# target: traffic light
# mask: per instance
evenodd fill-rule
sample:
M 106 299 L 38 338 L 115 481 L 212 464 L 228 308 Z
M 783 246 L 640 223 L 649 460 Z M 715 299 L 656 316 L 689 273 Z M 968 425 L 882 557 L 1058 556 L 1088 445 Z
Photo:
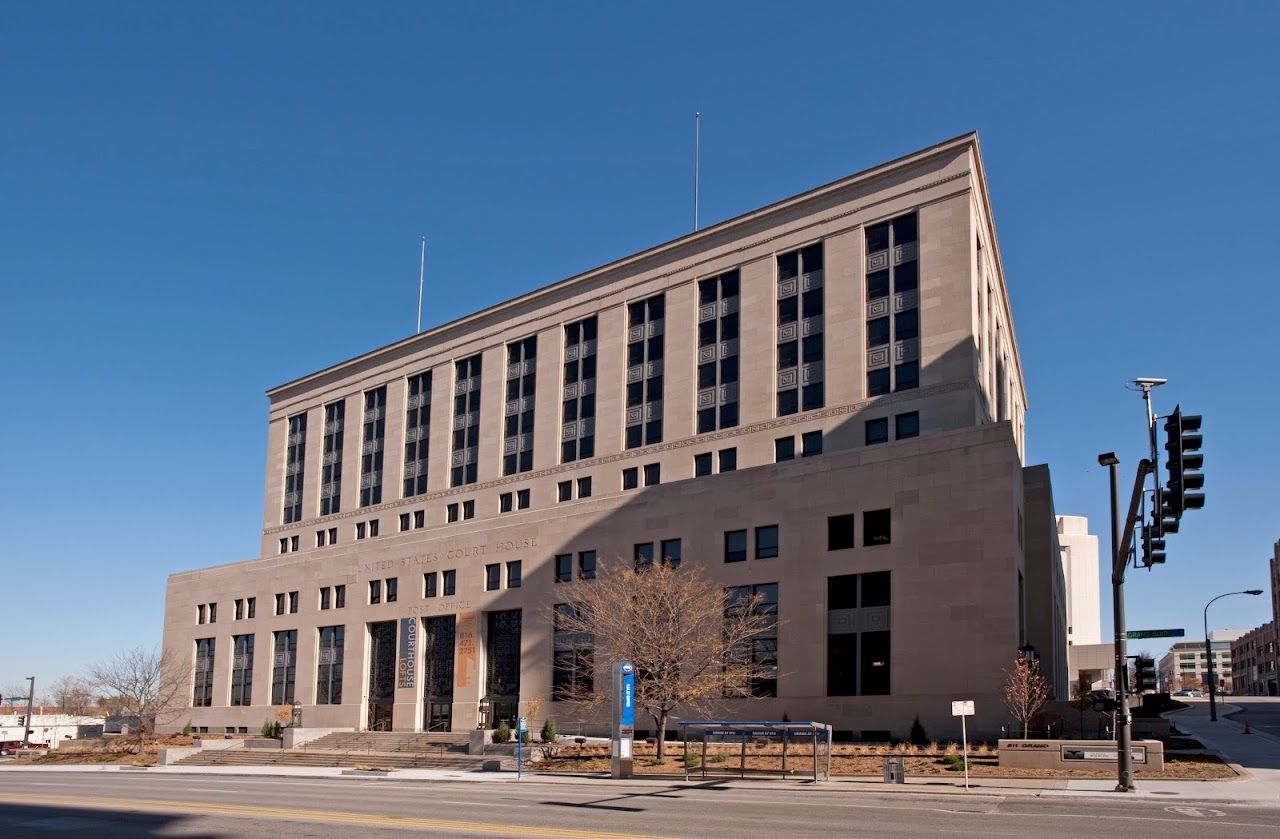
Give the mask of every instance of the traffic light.
M 18 715 L 18 727 L 25 727 L 26 721 L 26 715 Z
M 1148 567 L 1157 564 L 1162 564 L 1166 561 L 1165 544 L 1162 525 L 1158 518 L 1147 523 L 1143 530 L 1143 566 Z
M 1135 686 L 1138 693 L 1157 690 L 1157 680 L 1155 668 L 1155 663 L 1153 658 L 1138 656 L 1135 660 Z
M 1185 510 L 1203 508 L 1205 499 L 1204 494 L 1200 491 L 1204 486 L 1203 456 L 1201 452 L 1202 436 L 1199 432 L 1201 425 L 1201 417 L 1197 415 L 1182 415 L 1179 405 L 1165 421 L 1168 479 L 1164 493 L 1164 507 L 1161 512 L 1167 518 L 1180 519 Z

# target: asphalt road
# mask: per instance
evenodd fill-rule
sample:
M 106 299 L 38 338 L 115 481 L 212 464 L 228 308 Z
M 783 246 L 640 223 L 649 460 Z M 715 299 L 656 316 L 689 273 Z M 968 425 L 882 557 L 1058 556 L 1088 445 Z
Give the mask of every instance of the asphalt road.
M 1229 714 L 1229 718 L 1241 723 L 1248 721 L 1252 728 L 1280 738 L 1280 697 L 1263 697 L 1229 696 L 1222 699 L 1224 703 L 1240 706 L 1242 711 Z
M 1046 798 L 888 793 L 766 787 L 628 788 L 529 781 L 497 783 L 115 773 L 53 773 L 6 771 L 0 774 L 0 837 L 256 837 L 269 836 L 382 838 L 417 833 L 427 836 L 495 836 L 582 839 L 589 837 L 832 837 L 999 836 L 1068 839 L 1098 835 L 1123 835 L 1128 839 L 1201 839 L 1205 836 L 1275 838 L 1280 811 L 1275 808 L 1163 799 Z

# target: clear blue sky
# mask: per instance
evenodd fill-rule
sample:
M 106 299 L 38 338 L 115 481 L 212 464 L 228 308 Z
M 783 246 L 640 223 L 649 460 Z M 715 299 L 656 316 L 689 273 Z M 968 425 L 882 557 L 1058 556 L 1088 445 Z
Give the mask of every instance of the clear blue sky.
M 427 323 L 441 322 L 687 232 L 690 227 L 692 113 L 703 111 L 703 222 L 714 222 L 974 128 L 981 133 L 1030 394 L 1029 461 L 1051 463 L 1059 512 L 1088 515 L 1105 542 L 1106 481 L 1095 455 L 1119 450 L 1128 476 L 1142 449 L 1142 402 L 1123 385 L 1137 374 L 1169 377 L 1158 407 L 1178 402 L 1205 414 L 1208 508 L 1187 517 L 1162 570 L 1132 575 L 1131 627 L 1197 627 L 1208 595 L 1266 584 L 1266 558 L 1280 531 L 1277 513 L 1276 224 L 1280 7 L 1273 3 L 1025 4 L 509 4 L 461 10 L 435 4 L 229 3 L 9 3 L 0 39 L 0 264 L 4 410 L 0 412 L 0 548 L 5 574 L 0 689 L 34 672 L 44 684 L 124 647 L 158 642 L 166 574 L 255 556 L 261 519 L 267 387 L 408 335 L 414 326 L 419 233 L 429 234 Z M 1215 606 L 1214 625 L 1250 627 L 1268 618 L 1266 598 L 1232 598 Z

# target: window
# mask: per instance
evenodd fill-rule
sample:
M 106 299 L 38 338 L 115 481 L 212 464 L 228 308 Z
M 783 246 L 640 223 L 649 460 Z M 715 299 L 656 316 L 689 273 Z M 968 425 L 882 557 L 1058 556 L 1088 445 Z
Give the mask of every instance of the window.
M 824 407 L 823 356 L 824 265 L 823 242 L 818 243 L 777 256 L 777 310 L 778 370 L 777 416 L 783 416 Z M 799 341 L 804 338 L 804 358 L 800 358 Z
M 747 530 L 736 530 L 725 532 L 725 563 L 740 562 L 747 560 Z
M 323 587 L 319 589 L 319 610 L 327 610 L 331 608 L 331 598 L 332 592 L 330 587 Z
M 566 463 L 594 457 L 594 431 L 595 413 L 597 319 L 594 316 L 565 326 L 564 370 L 562 404 L 561 462 Z
M 247 619 L 254 619 L 256 611 L 256 597 L 247 598 Z
M 475 500 L 467 500 L 462 502 L 462 518 L 465 520 L 469 520 L 475 517 Z
M 581 615 L 572 604 L 560 603 L 554 606 L 553 633 L 552 699 L 558 701 L 588 698 L 593 693 L 593 678 L 594 636 L 582 630 Z
M 337 544 L 337 528 L 333 527 L 328 529 L 328 544 L 333 545 Z
M 793 436 L 775 439 L 775 462 L 782 462 L 791 460 L 795 458 L 795 441 Z
M 750 663 L 744 683 L 725 691 L 726 696 L 777 697 L 777 663 L 778 639 L 777 635 L 778 583 L 760 584 L 734 587 L 726 590 L 725 607 L 725 617 L 729 618 L 749 607 L 754 614 L 767 618 L 767 625 L 747 642 L 748 648 L 740 650 L 740 660 Z
M 206 621 L 206 604 L 198 604 L 197 609 L 197 625 L 203 625 Z
M 865 421 L 865 445 L 872 445 L 888 442 L 888 422 L 887 418 L 878 418 Z
M 756 559 L 773 558 L 779 556 L 779 525 L 770 525 L 755 528 L 756 546 Z
M 555 556 L 555 583 L 570 582 L 573 578 L 573 554 L 560 554 Z
M 507 588 L 521 588 L 522 565 L 522 561 L 516 561 L 510 561 L 506 563 L 507 581 Z
M 414 529 L 421 529 L 425 527 L 425 510 L 418 510 L 413 512 L 413 525 Z
M 509 492 L 500 494 L 500 513 L 504 513 L 512 511 L 513 507 L 513 495 Z
M 382 596 L 382 580 L 372 580 L 368 582 L 369 594 L 369 604 L 381 604 Z
M 536 381 L 537 351 L 537 336 L 531 336 L 507 345 L 508 353 L 506 375 L 506 398 L 504 414 L 503 475 L 510 475 L 531 471 L 533 467 L 534 417 L 534 404 Z
M 424 597 L 429 598 L 433 598 L 437 596 L 438 592 L 438 577 L 437 572 L 426 572 L 424 575 Z
M 360 495 L 360 506 L 365 507 L 381 503 L 382 498 L 384 446 L 386 413 L 386 386 L 365 392 L 364 401 Z
M 628 316 L 625 432 L 625 449 L 663 442 L 663 389 L 664 323 L 665 307 L 664 296 L 660 294 L 628 305 Z
M 486 565 L 486 574 L 485 591 L 499 590 L 501 582 L 501 566 L 496 563 Z
M 325 406 L 324 411 L 322 478 L 320 501 L 320 515 L 325 516 L 340 512 L 343 444 L 344 435 L 345 401 L 338 401 Z
M 740 280 L 739 270 L 734 270 L 699 281 L 697 394 L 696 432 L 703 433 L 737 426 L 739 422 L 739 305 Z
M 637 570 L 648 568 L 652 566 L 654 558 L 654 544 L 650 542 L 648 543 L 640 543 L 634 545 L 634 565 Z
M 853 514 L 843 514 L 828 517 L 828 550 L 839 550 L 852 549 L 854 545 L 855 518 Z
M 411 524 L 411 517 L 409 513 L 403 513 L 399 515 L 399 530 L 402 532 L 409 531 Z
M 277 593 L 275 596 L 274 615 L 281 615 L 285 614 L 286 602 L 286 595 L 283 593 Z
M 396 602 L 398 591 L 398 578 L 389 578 L 385 580 L 385 588 L 386 602 L 391 603 Z
M 345 607 L 345 596 L 346 588 L 345 584 L 341 584 L 334 587 L 334 607 L 340 609 Z
M 821 454 L 823 450 L 823 432 L 819 430 L 802 433 L 802 456 L 807 457 Z
M 233 658 L 231 676 L 231 690 L 230 705 L 234 707 L 248 706 L 252 705 L 252 680 L 254 645 L 254 634 L 233 635 Z
M 638 469 L 635 467 L 629 467 L 622 470 L 622 487 L 623 491 L 638 488 Z
M 296 670 L 297 629 L 274 632 L 274 652 L 272 678 L 272 705 L 291 705 L 294 700 L 294 689 Z
M 326 543 L 326 530 L 320 530 L 315 532 L 315 543 L 316 547 L 323 547 Z
M 316 705 L 342 704 L 343 653 L 345 626 L 319 627 L 319 645 L 317 661 L 317 678 Z
M 379 519 L 373 519 L 368 522 L 368 531 L 370 538 L 379 536 Z
M 363 521 L 356 523 L 356 540 L 362 540 L 366 538 L 366 525 Z
M 450 569 L 442 572 L 442 587 L 444 596 L 453 596 L 456 592 L 456 570 Z
M 866 573 L 828 577 L 827 695 L 832 696 L 857 695 L 888 695 L 890 691 L 890 572 Z
M 212 689 L 215 648 L 215 639 L 210 638 L 196 640 L 195 671 L 193 702 L 193 707 L 209 707 L 212 703 Z
M 595 579 L 596 575 L 597 554 L 596 551 L 584 551 L 578 553 L 578 559 L 579 579 L 586 580 L 590 580 Z
M 864 537 L 863 542 L 864 546 L 871 546 L 889 544 L 891 540 L 891 511 L 887 509 L 868 511 L 863 514 L 864 526 Z
M 670 539 L 662 541 L 660 545 L 662 562 L 672 568 L 679 567 L 682 559 L 682 544 L 681 539 Z
M 578 498 L 583 499 L 591 497 L 592 493 L 592 480 L 590 476 L 586 476 L 577 479 Z
M 905 439 L 919 436 L 919 416 L 918 412 L 908 412 L 910 413 L 899 414 L 895 416 L 895 435 L 896 439 Z
M 447 522 L 451 523 L 459 521 L 459 505 L 456 503 L 447 504 L 447 515 L 446 513 Z
M 481 368 L 482 356 L 478 354 L 455 362 L 455 378 L 452 445 L 453 461 L 450 486 L 458 486 L 475 483 L 478 479 L 478 449 L 480 424 Z
M 403 497 L 408 498 L 423 494 L 428 490 L 428 464 L 432 386 L 432 373 L 429 371 L 408 377 L 405 429 L 405 449 L 403 483 Z
M 233 620 L 241 620 L 244 616 L 243 606 L 244 602 L 243 599 L 234 599 L 234 605 Z
M 557 502 L 564 502 L 572 500 L 573 496 L 573 482 L 569 480 L 557 482 Z
M 713 465 L 712 454 L 709 452 L 703 453 L 695 454 L 694 459 L 694 470 L 695 476 L 704 476 L 711 475 L 713 470 Z
M 286 459 L 282 521 L 285 525 L 301 520 L 304 479 L 306 424 L 307 416 L 305 412 L 287 418 Z
M 737 465 L 736 448 L 728 448 L 718 451 L 719 467 L 719 472 L 724 473 L 736 471 Z
M 918 231 L 917 217 L 914 212 L 865 228 L 867 299 L 867 394 L 871 396 L 918 387 L 918 369 L 920 322 L 919 306 Z
M 279 553 L 284 554 L 288 552 L 288 541 L 287 537 L 283 537 L 279 539 Z
M 660 464 L 648 464 L 643 467 L 644 475 L 644 484 L 646 487 L 660 484 Z
M 288 610 L 290 614 L 294 614 L 298 613 L 299 607 L 299 591 L 293 591 L 288 593 Z
M 516 501 L 518 509 L 528 509 L 531 505 L 531 489 L 521 489 L 516 492 Z
M 290 546 L 290 552 L 295 552 L 299 550 L 299 535 L 294 535 L 290 537 L 289 548 Z

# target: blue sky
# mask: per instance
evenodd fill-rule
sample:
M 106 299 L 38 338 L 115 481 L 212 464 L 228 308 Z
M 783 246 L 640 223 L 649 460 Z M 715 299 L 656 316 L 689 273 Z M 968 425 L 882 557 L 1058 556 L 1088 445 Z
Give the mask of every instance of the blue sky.
M 1279 7 L 1271 3 L 1195 4 L 623 4 L 567 3 L 443 7 L 437 4 L 6 4 L 0 63 L 0 350 L 5 361 L 0 386 L 0 550 L 6 575 L 0 690 L 33 673 L 45 684 L 124 647 L 159 641 L 166 574 L 255 556 L 261 520 L 267 387 L 405 336 L 413 331 L 419 234 L 430 236 L 426 323 L 438 323 L 676 236 L 690 229 L 692 113 L 703 111 L 702 221 L 708 224 L 974 128 L 981 134 L 1030 395 L 1029 462 L 1050 462 L 1059 512 L 1089 515 L 1105 544 L 1106 479 L 1095 455 L 1117 449 L 1128 477 L 1143 448 L 1142 401 L 1123 385 L 1139 374 L 1169 377 L 1157 400 L 1204 413 L 1208 505 L 1171 538 L 1166 567 L 1131 575 L 1130 626 L 1198 628 L 1203 602 L 1217 592 L 1266 585 L 1266 558 L 1280 533 L 1277 512 L 1275 216 Z M 1214 606 L 1214 626 L 1254 626 L 1269 617 L 1265 598 L 1230 598 Z

